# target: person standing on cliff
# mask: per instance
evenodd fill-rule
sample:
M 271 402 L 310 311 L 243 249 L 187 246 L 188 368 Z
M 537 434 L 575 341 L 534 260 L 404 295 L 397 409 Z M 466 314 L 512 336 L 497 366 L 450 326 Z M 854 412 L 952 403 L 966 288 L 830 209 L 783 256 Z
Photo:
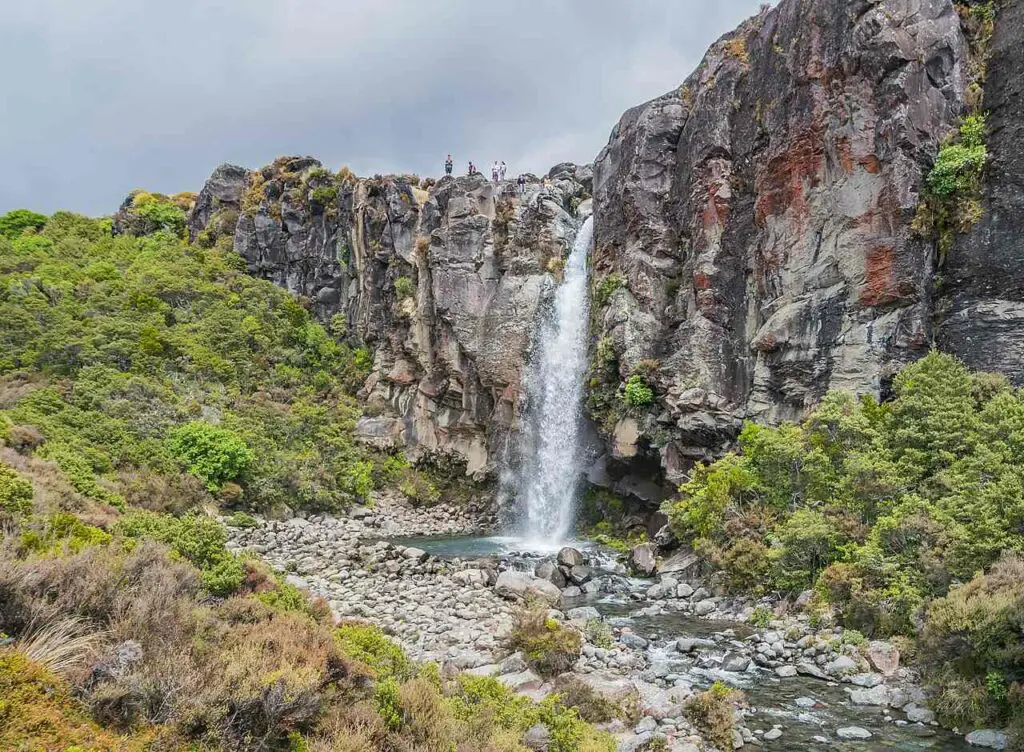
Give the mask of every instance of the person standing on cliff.
M 501 181 L 505 181 L 506 173 L 507 168 L 503 159 L 500 164 L 499 171 L 499 176 Z
M 521 174 L 518 178 L 517 182 L 519 190 L 520 195 L 524 195 L 526 187 L 526 181 L 525 176 Z
M 471 160 L 468 164 L 468 175 L 470 176 L 474 175 L 476 171 L 476 169 Z
M 447 176 L 451 176 L 453 169 L 453 160 L 451 154 L 448 154 L 447 158 L 445 162 L 445 173 Z
M 494 183 L 497 183 L 499 179 L 499 166 L 496 160 L 492 165 L 492 179 Z

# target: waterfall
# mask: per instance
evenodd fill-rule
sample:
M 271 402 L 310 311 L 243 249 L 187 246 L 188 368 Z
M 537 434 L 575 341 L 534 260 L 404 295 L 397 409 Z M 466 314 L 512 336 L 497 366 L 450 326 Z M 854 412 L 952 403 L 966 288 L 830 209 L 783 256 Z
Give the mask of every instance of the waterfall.
M 587 366 L 587 343 L 589 308 L 587 276 L 587 258 L 593 235 L 593 220 L 591 216 L 581 227 L 564 268 L 563 278 L 555 293 L 553 305 L 542 318 L 526 379 L 527 399 L 526 408 L 528 429 L 532 435 L 521 461 L 518 492 L 520 508 L 523 514 L 523 536 L 534 545 L 554 545 L 565 540 L 572 529 L 580 470 L 579 456 L 581 411 L 585 373 Z

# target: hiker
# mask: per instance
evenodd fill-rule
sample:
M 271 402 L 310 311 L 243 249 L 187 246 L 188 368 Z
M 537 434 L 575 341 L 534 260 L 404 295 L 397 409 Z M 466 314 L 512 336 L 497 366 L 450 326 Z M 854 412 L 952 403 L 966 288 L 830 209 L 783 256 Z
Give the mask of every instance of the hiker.
M 447 158 L 445 162 L 445 174 L 451 177 L 453 169 L 453 160 L 451 154 L 448 154 Z
M 475 174 L 476 170 L 474 165 L 471 160 L 468 164 L 468 174 L 469 176 L 473 176 Z
M 521 174 L 518 178 L 517 183 L 520 195 L 524 195 L 526 187 L 526 181 L 525 176 Z
M 506 175 L 506 163 L 502 160 L 500 164 L 499 171 L 500 180 L 504 182 Z
M 546 175 L 543 181 L 543 185 L 545 189 L 549 189 L 552 188 L 552 182 L 550 177 Z
M 492 166 L 492 178 L 493 182 L 497 183 L 499 179 L 499 166 L 497 161 L 495 161 Z

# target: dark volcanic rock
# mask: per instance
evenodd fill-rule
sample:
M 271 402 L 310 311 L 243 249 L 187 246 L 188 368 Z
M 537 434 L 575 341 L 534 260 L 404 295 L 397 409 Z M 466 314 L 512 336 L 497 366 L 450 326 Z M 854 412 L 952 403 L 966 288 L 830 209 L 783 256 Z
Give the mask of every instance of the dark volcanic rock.
M 233 234 L 240 213 L 243 196 L 248 186 L 249 171 L 245 168 L 229 164 L 223 164 L 216 168 L 198 196 L 190 214 L 188 222 L 189 238 L 191 242 L 196 242 L 202 232 L 206 231 L 210 240 L 215 240 L 216 237 Z
M 716 43 L 695 72 L 679 89 L 625 113 L 595 164 L 596 274 L 620 274 L 624 280 L 601 313 L 601 331 L 613 347 L 623 379 L 645 360 L 659 361 L 653 377 L 659 401 L 632 444 L 643 450 L 644 437 L 666 429 L 672 439 L 653 451 L 671 480 L 678 480 L 694 460 L 712 456 L 730 442 L 745 417 L 773 421 L 802 417 L 829 389 L 879 394 L 900 366 L 926 352 L 930 341 L 932 247 L 909 232 L 923 175 L 941 140 L 963 111 L 968 46 L 951 0 L 903 0 L 895 4 L 863 0 L 786 0 Z
M 966 236 L 959 239 L 939 273 L 940 315 L 938 338 L 939 348 L 955 353 L 973 368 L 1006 373 L 1017 386 L 1024 385 L 1024 2 L 1008 3 L 999 13 L 985 88 L 984 108 L 988 111 L 990 165 L 986 177 L 984 215 L 976 227 Z

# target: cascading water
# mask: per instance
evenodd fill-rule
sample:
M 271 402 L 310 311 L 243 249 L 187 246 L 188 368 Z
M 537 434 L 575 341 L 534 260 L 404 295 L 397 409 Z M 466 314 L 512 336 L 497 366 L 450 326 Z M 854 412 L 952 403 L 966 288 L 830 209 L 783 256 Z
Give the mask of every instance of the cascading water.
M 527 420 L 532 439 L 521 462 L 518 495 L 523 514 L 524 536 L 533 546 L 542 547 L 555 545 L 565 540 L 572 527 L 579 474 L 580 428 L 583 385 L 587 364 L 587 339 L 589 308 L 587 277 L 587 259 L 593 235 L 593 218 L 588 218 L 580 229 L 565 267 L 563 279 L 556 291 L 552 309 L 542 322 L 527 376 Z

